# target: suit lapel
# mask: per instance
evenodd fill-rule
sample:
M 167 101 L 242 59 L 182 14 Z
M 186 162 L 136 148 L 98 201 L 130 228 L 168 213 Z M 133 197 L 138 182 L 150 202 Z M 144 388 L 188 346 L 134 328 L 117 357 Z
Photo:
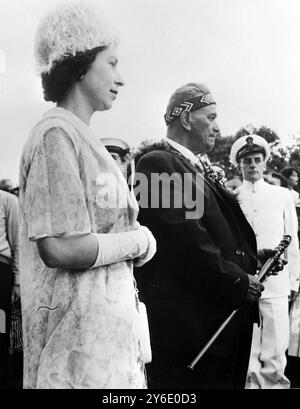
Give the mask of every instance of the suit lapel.
M 243 225 L 243 230 L 248 229 L 248 233 L 252 238 L 256 247 L 256 239 L 253 230 L 249 224 L 242 211 L 237 201 L 233 195 L 223 187 L 217 183 L 212 182 L 205 174 L 204 170 L 194 165 L 178 151 L 171 147 L 170 152 L 184 163 L 184 165 L 188 168 L 194 173 L 200 173 L 204 176 L 204 180 L 206 184 L 224 204 L 227 208 L 233 222 L 235 226 L 237 232 L 241 232 L 241 226 L 237 223 L 240 221 Z M 239 233 L 241 244 L 243 241 L 243 239 Z
M 171 153 L 184 163 L 186 167 L 190 168 L 193 172 L 194 173 L 202 173 L 204 176 L 204 170 L 199 167 L 195 165 L 189 160 L 179 152 L 172 147 L 171 148 L 170 153 Z
M 235 198 L 220 185 L 217 188 L 216 183 L 215 183 L 210 180 L 205 174 L 204 170 L 202 170 L 199 166 L 199 168 L 191 163 L 189 160 L 179 153 L 179 152 L 172 148 L 171 153 L 183 162 L 185 165 L 187 167 L 195 173 L 201 173 L 203 174 L 205 183 L 209 186 L 209 188 L 213 190 L 216 195 L 229 207 L 229 208 L 231 212 L 231 205 L 238 206 L 236 207 L 240 208 L 237 201 L 236 202 Z M 228 205 L 228 201 L 230 201 L 230 206 Z M 224 200 L 224 196 L 225 196 L 227 200 Z M 222 193 L 221 195 L 221 190 L 218 189 L 222 189 Z

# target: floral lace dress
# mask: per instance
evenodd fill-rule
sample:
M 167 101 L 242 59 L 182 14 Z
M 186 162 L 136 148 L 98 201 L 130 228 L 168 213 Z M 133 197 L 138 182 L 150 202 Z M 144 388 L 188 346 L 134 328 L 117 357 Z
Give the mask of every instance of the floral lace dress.
M 125 261 L 90 270 L 66 270 L 46 267 L 39 256 L 35 240 L 40 238 L 54 236 L 80 235 L 92 232 L 99 233 L 110 233 L 134 230 L 138 209 L 137 203 L 130 193 L 125 180 L 114 161 L 99 140 L 82 121 L 70 112 L 61 108 L 54 108 L 46 113 L 33 130 L 24 148 L 20 165 L 21 253 L 21 285 L 24 345 L 24 388 L 117 388 L 145 388 L 146 384 L 136 324 L 137 315 L 135 286 L 132 261 Z

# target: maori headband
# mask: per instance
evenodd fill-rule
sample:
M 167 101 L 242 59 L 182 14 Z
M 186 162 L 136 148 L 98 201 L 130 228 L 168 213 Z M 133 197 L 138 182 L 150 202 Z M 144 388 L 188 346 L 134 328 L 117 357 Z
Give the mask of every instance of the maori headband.
M 193 98 L 189 100 L 174 106 L 169 109 L 169 110 L 164 116 L 164 120 L 165 118 L 166 125 L 168 125 L 175 120 L 180 116 L 182 112 L 187 111 L 191 112 L 195 110 L 200 109 L 204 107 L 212 104 L 216 104 L 216 103 L 213 98 L 212 94 L 208 93 L 205 94 L 199 97 Z

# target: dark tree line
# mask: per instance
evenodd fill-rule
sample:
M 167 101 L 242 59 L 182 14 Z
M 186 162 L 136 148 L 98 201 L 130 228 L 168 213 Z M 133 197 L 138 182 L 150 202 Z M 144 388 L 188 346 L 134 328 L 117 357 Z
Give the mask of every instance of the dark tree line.
M 208 155 L 212 163 L 221 167 L 224 169 L 227 179 L 231 179 L 235 174 L 240 174 L 239 170 L 232 165 L 229 159 L 230 150 L 233 143 L 239 138 L 246 135 L 253 134 L 253 133 L 262 136 L 270 145 L 271 156 L 268 162 L 268 171 L 272 170 L 278 172 L 286 166 L 294 166 L 300 173 L 300 145 L 297 143 L 288 147 L 282 146 L 279 136 L 271 129 L 265 126 L 263 126 L 256 128 L 251 125 L 249 125 L 238 130 L 234 136 L 217 137 L 215 149 L 210 153 Z

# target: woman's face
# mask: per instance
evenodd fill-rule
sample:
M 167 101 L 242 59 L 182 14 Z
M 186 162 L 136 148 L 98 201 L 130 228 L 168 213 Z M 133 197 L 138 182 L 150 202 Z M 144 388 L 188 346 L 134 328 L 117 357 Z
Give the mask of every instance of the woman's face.
M 298 185 L 298 175 L 296 171 L 293 171 L 289 178 L 288 177 L 288 182 L 290 186 L 295 187 Z
M 124 82 L 119 73 L 117 68 L 118 62 L 116 45 L 112 44 L 104 50 L 98 53 L 94 61 L 90 66 L 85 76 L 78 84 L 81 92 L 92 109 L 92 111 L 101 111 L 110 109 L 114 100 L 116 99 L 119 87 L 124 85 Z

